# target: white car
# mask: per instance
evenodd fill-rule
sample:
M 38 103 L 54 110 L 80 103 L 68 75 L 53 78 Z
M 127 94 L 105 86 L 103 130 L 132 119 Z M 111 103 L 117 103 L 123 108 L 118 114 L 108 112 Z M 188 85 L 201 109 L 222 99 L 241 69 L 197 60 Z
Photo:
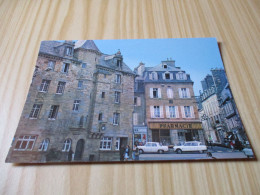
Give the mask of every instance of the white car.
M 137 146 L 139 150 L 139 152 L 140 154 L 145 152 L 150 153 L 154 152 L 163 153 L 168 151 L 168 146 L 163 146 L 158 142 L 148 142 L 143 146 Z
M 202 144 L 201 142 L 195 141 L 191 141 L 189 142 L 185 142 L 184 145 L 176 146 L 174 146 L 174 151 L 179 154 L 183 153 L 181 152 L 195 151 L 199 151 L 200 153 L 204 153 L 202 152 L 207 151 L 207 146 Z

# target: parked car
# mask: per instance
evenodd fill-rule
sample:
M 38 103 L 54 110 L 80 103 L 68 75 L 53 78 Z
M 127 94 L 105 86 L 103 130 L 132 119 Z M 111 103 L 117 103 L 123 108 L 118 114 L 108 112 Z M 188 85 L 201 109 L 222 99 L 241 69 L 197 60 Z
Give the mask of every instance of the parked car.
M 202 152 L 207 151 L 207 146 L 202 144 L 201 142 L 195 141 L 189 141 L 191 142 L 186 142 L 182 145 L 177 146 L 179 145 L 174 146 L 174 151 L 179 154 L 181 154 L 183 152 L 195 151 L 199 151 L 200 153 L 204 153 Z
M 241 151 L 243 151 L 245 155 L 249 158 L 253 158 L 254 156 L 253 152 L 251 148 L 245 148 Z
M 140 153 L 153 153 L 151 152 L 155 153 L 153 152 L 163 153 L 168 151 L 168 146 L 163 146 L 158 142 L 148 142 L 143 146 L 137 146 L 138 148 Z

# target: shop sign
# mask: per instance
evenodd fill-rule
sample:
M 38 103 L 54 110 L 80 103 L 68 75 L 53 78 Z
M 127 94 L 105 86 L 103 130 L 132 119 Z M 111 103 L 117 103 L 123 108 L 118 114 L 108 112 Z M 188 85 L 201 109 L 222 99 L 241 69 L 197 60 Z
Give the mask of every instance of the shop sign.
M 135 127 L 134 129 L 134 133 L 147 133 L 147 127 Z
M 202 129 L 202 124 L 200 123 L 180 123 L 174 122 L 176 123 L 149 123 L 149 128 L 152 129 Z

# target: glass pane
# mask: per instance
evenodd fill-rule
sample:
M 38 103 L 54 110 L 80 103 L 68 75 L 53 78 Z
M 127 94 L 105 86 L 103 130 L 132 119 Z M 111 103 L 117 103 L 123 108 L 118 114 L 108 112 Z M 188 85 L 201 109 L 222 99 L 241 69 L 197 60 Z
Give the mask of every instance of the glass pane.
M 23 141 L 20 149 L 25 149 L 28 142 L 27 141 Z
M 29 141 L 29 143 L 27 149 L 28 150 L 32 150 L 33 145 L 34 141 Z
M 17 141 L 16 146 L 15 144 L 15 149 L 19 149 L 21 142 L 22 141 Z

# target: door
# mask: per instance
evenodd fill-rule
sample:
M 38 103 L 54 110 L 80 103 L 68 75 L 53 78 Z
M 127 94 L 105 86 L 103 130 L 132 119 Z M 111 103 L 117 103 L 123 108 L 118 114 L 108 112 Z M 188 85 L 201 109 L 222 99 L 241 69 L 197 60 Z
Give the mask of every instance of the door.
M 152 141 L 155 142 L 160 142 L 159 134 L 159 130 L 152 130 Z
M 83 139 L 79 139 L 81 140 L 78 140 L 76 147 L 74 158 L 74 160 L 81 160 L 82 159 L 82 155 L 84 150 L 84 145 L 85 141 Z

